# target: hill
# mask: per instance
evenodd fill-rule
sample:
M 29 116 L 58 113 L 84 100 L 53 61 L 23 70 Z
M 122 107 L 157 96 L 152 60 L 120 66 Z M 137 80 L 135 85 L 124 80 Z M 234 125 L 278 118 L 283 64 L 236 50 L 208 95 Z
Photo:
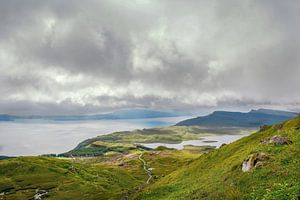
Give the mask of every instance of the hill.
M 251 133 L 258 129 L 234 128 L 211 128 L 188 126 L 171 126 L 169 127 L 156 128 L 144 129 L 139 129 L 131 131 L 123 131 L 111 133 L 112 134 L 102 135 L 88 139 L 80 143 L 77 147 L 70 151 L 60 155 L 61 156 L 99 156 L 109 152 L 121 152 L 123 153 L 129 150 L 138 149 L 150 150 L 142 145 L 145 143 L 157 143 L 174 144 L 178 144 L 184 141 L 191 140 L 201 140 L 205 136 L 219 135 L 234 134 L 238 135 Z
M 33 197 L 37 195 L 42 195 L 43 199 L 47 196 L 47 199 L 115 199 L 125 190 L 133 188 L 141 185 L 146 177 L 139 168 L 139 162 L 133 163 L 130 170 L 103 165 L 99 166 L 70 159 L 62 159 L 43 157 L 20 157 L 0 161 L 0 194 L 6 199 L 39 199 Z
M 146 149 L 141 146 L 133 146 L 131 142 L 136 136 L 141 140 L 165 139 L 170 140 L 170 138 L 156 138 L 160 136 L 168 136 L 170 132 L 180 140 L 194 134 L 195 127 L 189 127 L 191 132 L 187 135 L 181 132 L 187 127 L 174 127 L 165 129 L 137 131 L 132 135 L 128 132 L 117 133 L 83 142 L 75 152 L 69 152 L 71 158 L 42 156 L 9 158 L 0 161 L 0 199 L 34 199 L 39 196 L 49 199 L 133 199 L 150 200 L 205 199 L 209 200 L 222 199 L 260 199 L 269 200 L 274 199 L 285 200 L 296 199 L 300 189 L 300 116 L 280 124 L 261 127 L 261 130 L 230 144 L 223 146 L 218 149 L 208 149 L 201 147 L 189 146 L 183 150 L 169 149 L 165 147 L 159 147 L 155 149 Z M 90 151 L 92 152 L 91 157 L 80 157 Z M 93 156 L 95 149 L 97 154 L 102 156 Z M 72 153 L 78 153 L 77 157 L 73 157 Z M 145 181 L 149 180 L 151 174 L 149 184 Z
M 49 199 L 58 200 L 69 199 L 80 200 L 84 199 L 91 200 L 95 199 L 100 200 L 113 199 L 126 199 L 131 194 L 141 190 L 149 176 L 143 168 L 143 164 L 140 159 L 141 157 L 146 160 L 146 164 L 152 166 L 155 179 L 166 175 L 182 166 L 186 165 L 199 156 L 199 152 L 171 150 L 162 147 L 160 150 L 148 151 L 131 150 L 124 154 L 118 153 L 110 153 L 99 157 L 79 158 L 59 158 L 43 156 L 10 158 L 5 160 L 0 160 L 0 199 Z
M 180 126 L 195 126 L 216 127 L 259 127 L 263 125 L 269 125 L 277 123 L 294 118 L 294 117 L 299 116 L 299 113 L 290 112 L 284 111 L 273 110 L 263 109 L 256 110 L 252 110 L 246 113 L 238 112 L 216 111 L 206 116 L 198 117 L 182 121 L 175 125 Z
M 11 158 L 12 157 L 5 156 L 1 156 L 0 154 L 0 160 L 3 160 Z
M 282 199 L 296 199 L 300 191 L 300 116 L 281 124 L 265 127 L 261 130 L 249 136 L 235 142 L 203 155 L 193 162 L 185 167 L 175 171 L 159 180 L 142 191 L 133 199 L 141 199 L 145 200 L 150 199 L 212 199 Z

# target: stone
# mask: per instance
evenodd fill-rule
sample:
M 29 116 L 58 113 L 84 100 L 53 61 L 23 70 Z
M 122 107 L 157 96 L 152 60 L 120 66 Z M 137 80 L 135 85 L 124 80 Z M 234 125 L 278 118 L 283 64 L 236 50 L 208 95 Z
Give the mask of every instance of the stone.
M 288 145 L 292 143 L 292 142 L 289 138 L 284 136 L 280 136 L 276 135 L 277 136 L 274 136 L 270 138 L 266 138 L 262 140 L 261 141 L 262 144 L 267 144 L 282 145 Z
M 247 160 L 243 162 L 242 165 L 242 171 L 245 172 L 252 170 L 251 169 L 251 160 Z
M 48 192 L 44 190 L 42 190 L 36 189 L 36 192 L 33 198 L 35 200 L 42 200 L 44 196 L 45 197 L 48 197 Z
M 243 172 L 247 172 L 253 169 L 263 165 L 263 164 L 267 159 L 268 161 L 268 156 L 266 156 L 266 154 L 262 152 L 258 152 L 258 153 L 253 154 L 248 157 L 244 162 L 243 160 L 242 166 L 242 170 Z
M 271 126 L 267 125 L 263 125 L 261 126 L 260 127 L 260 131 L 262 131 L 266 130 Z

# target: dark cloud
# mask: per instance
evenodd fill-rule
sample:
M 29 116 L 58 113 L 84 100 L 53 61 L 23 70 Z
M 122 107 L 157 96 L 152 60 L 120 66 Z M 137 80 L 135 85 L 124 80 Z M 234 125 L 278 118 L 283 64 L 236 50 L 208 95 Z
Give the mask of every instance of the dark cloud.
M 25 0 L 0 1 L 0 90 L 2 98 L 0 102 L 0 112 L 6 113 L 35 114 L 51 113 L 55 114 L 92 113 L 127 107 L 142 107 L 189 110 L 209 108 L 237 107 L 241 108 L 258 107 L 277 107 L 296 110 L 300 102 L 300 97 L 298 84 L 300 75 L 299 59 L 300 45 L 299 31 L 300 3 L 293 0 L 284 1 L 276 0 L 261 1 L 257 0 L 201 1 L 152 1 L 146 0 L 122 2 L 118 1 L 102 1 L 88 0 L 83 2 L 78 0 L 70 1 L 49 0 L 41 1 Z

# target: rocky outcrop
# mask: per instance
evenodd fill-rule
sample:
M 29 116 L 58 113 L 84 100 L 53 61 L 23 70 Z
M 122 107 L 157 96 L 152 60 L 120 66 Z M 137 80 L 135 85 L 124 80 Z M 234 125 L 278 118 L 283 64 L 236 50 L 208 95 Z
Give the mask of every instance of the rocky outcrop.
M 248 157 L 242 164 L 242 170 L 243 172 L 247 172 L 259 166 L 263 165 L 263 161 L 264 163 L 267 159 L 268 161 L 268 157 L 265 153 L 261 152 L 260 152 L 253 154 Z
M 264 125 L 260 126 L 260 131 L 264 131 L 271 127 L 270 125 Z
M 292 142 L 289 138 L 284 136 L 280 136 L 276 135 L 277 136 L 274 136 L 270 138 L 266 138 L 262 140 L 261 141 L 262 144 L 267 144 L 282 145 L 287 145 L 292 143 Z

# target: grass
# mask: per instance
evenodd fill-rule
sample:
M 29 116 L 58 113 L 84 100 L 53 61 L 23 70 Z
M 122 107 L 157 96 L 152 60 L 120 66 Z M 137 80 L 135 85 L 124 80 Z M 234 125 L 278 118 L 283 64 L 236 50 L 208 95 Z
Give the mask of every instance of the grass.
M 148 200 L 164 199 L 168 200 L 187 199 L 260 199 L 269 200 L 274 199 L 282 200 L 295 199 L 300 189 L 300 117 L 281 124 L 265 127 L 260 131 L 218 149 L 214 149 L 208 146 L 198 147 L 186 145 L 183 150 L 178 150 L 161 147 L 151 150 L 135 144 L 138 141 L 154 141 L 153 138 L 171 141 L 167 138 L 175 137 L 172 141 L 185 139 L 204 134 L 202 129 L 198 134 L 194 127 L 190 129 L 172 127 L 168 128 L 137 130 L 133 132 L 121 132 L 90 139 L 80 144 L 77 148 L 65 155 L 76 154 L 77 158 L 59 157 L 61 158 L 43 156 L 11 158 L 0 160 L 0 198 L 11 199 L 32 199 L 37 190 L 45 190 L 49 193 L 47 199 L 118 199 L 123 198 Z M 248 172 L 242 172 L 241 165 L 249 156 L 259 152 L 265 153 L 268 158 L 258 167 Z M 275 135 L 286 136 L 291 140 L 293 144 L 285 145 L 261 144 L 261 140 Z M 149 185 L 144 184 L 148 177 L 138 157 L 142 152 L 148 168 L 152 168 L 153 178 Z M 92 157 L 83 157 L 88 154 Z
M 5 194 L 5 199 L 32 199 L 37 190 L 44 190 L 48 192 L 48 199 L 118 199 L 126 194 L 133 195 L 143 187 L 148 177 L 147 173 L 143 170 L 143 166 L 138 157 L 142 151 L 138 150 L 132 150 L 125 153 L 114 153 L 110 152 L 102 156 L 87 158 L 82 157 L 78 158 L 61 158 L 40 156 L 36 157 L 21 157 L 8 159 L 0 161 L 0 194 Z M 158 150 L 144 152 L 143 158 L 146 160 L 148 166 L 154 168 L 153 172 L 156 180 L 187 164 L 200 155 L 196 153 L 165 149 Z
M 218 199 L 283 199 L 297 199 L 297 195 L 300 190 L 300 116 L 285 123 L 268 127 L 266 130 L 260 131 L 247 137 L 225 146 L 219 149 L 203 155 L 191 163 L 184 167 L 169 174 L 143 190 L 135 199 Z M 241 167 L 242 162 L 250 155 L 258 152 L 264 152 L 269 158 L 263 165 L 248 172 L 242 172 Z M 270 137 L 275 135 L 288 136 L 293 143 L 289 145 L 284 145 L 262 144 L 260 140 Z
M 184 150 L 192 152 L 209 152 L 213 150 L 214 149 L 216 148 L 213 146 L 208 146 L 210 145 L 206 146 L 200 146 L 188 145 L 184 145 Z
M 122 169 L 105 166 L 97 167 L 97 166 L 80 163 L 75 163 L 70 160 L 44 157 L 18 157 L 20 158 L 9 159 L 0 162 L 0 193 L 4 192 L 7 199 L 29 199 L 33 197 L 37 189 L 49 191 L 49 199 L 114 199 L 126 190 L 139 186 L 143 181 L 135 177 L 128 171 Z
M 173 144 L 180 143 L 187 140 L 200 140 L 202 136 L 214 135 L 219 134 L 239 134 L 251 131 L 253 129 L 249 130 L 236 128 L 225 128 L 224 130 L 218 129 L 207 128 L 195 126 L 170 126 L 171 127 L 145 129 L 130 131 L 116 132 L 111 134 L 98 136 L 99 137 L 92 138 L 82 142 L 74 149 L 69 152 L 63 154 L 60 156 L 98 156 L 103 155 L 109 152 L 114 152 L 125 153 L 131 150 L 139 150 L 143 149 L 150 150 L 147 148 L 142 146 L 143 143 L 164 143 Z

